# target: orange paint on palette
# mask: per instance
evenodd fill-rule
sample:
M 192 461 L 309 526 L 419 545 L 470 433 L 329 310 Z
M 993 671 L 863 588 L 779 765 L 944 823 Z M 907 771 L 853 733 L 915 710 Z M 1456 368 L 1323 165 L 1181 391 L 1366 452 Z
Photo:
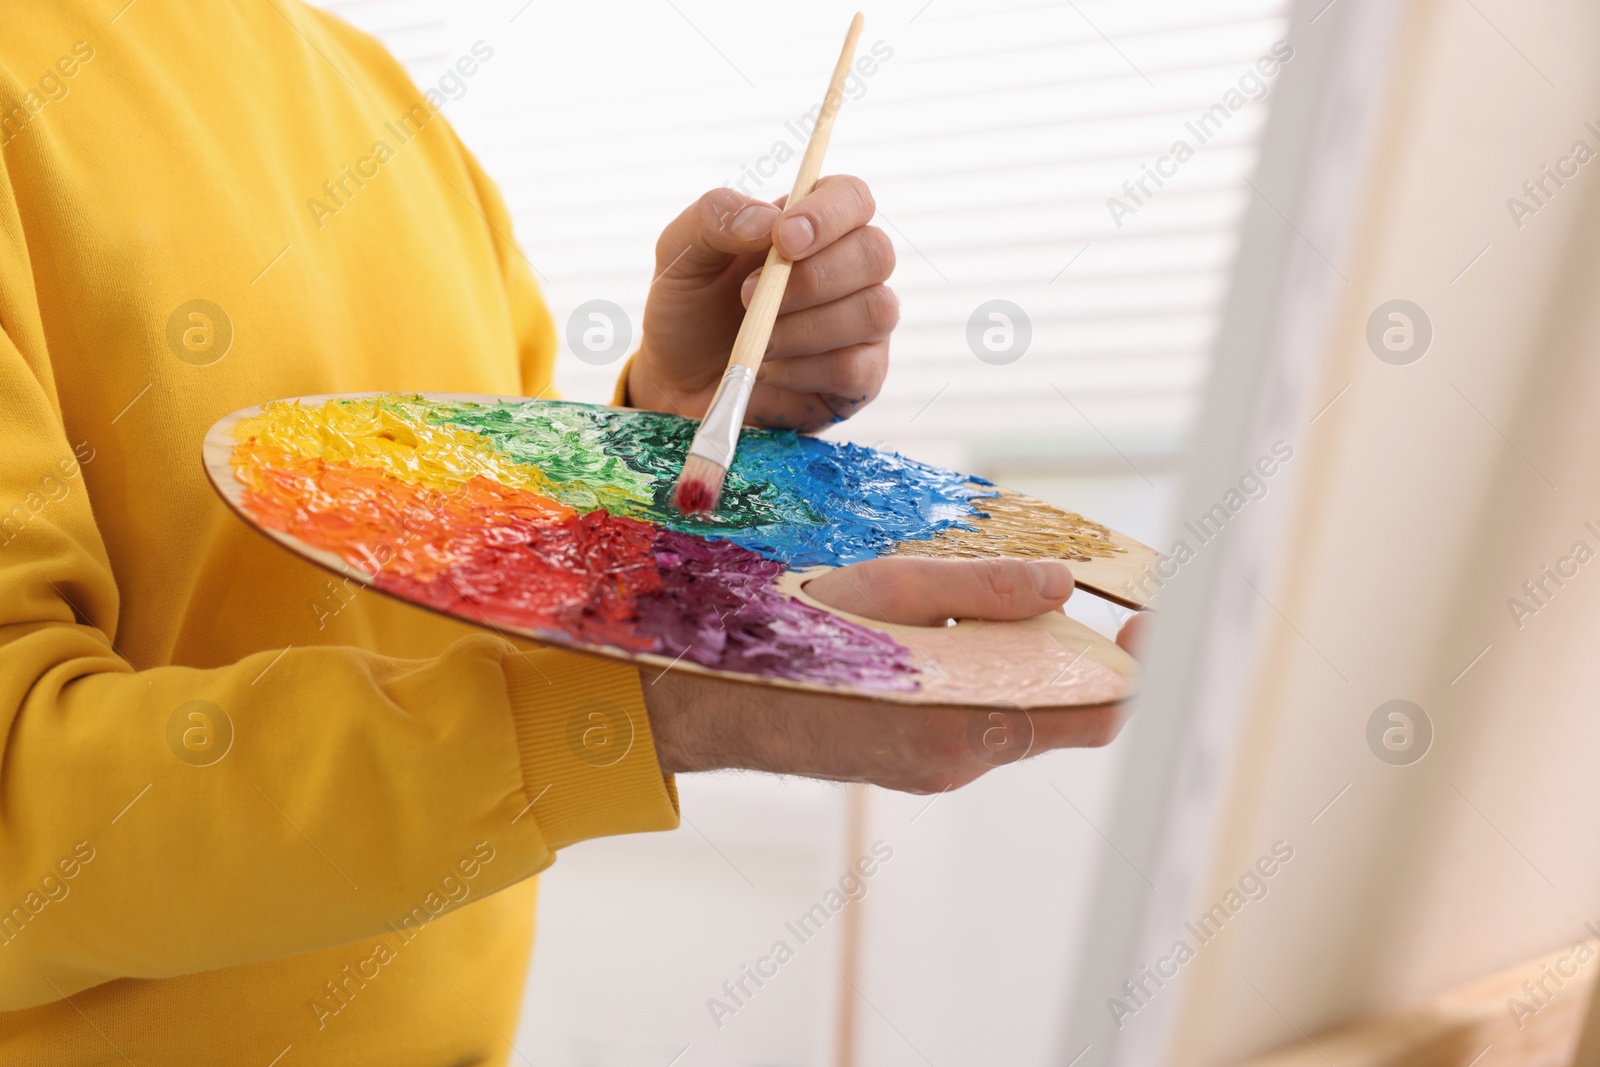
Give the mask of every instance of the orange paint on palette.
M 581 517 L 572 509 L 528 490 L 471 475 L 447 493 L 395 477 L 391 470 L 309 457 L 251 440 L 241 444 L 235 454 L 237 475 L 246 486 L 243 504 L 259 521 L 340 558 L 370 575 L 374 585 L 408 600 L 469 619 L 488 620 L 483 607 L 492 606 L 494 624 L 565 632 L 584 640 L 640 651 L 654 648 L 654 640 L 635 631 L 639 597 L 659 591 L 662 582 L 651 551 L 657 530 L 650 524 L 597 512 Z
M 428 581 L 440 571 L 463 561 L 481 544 L 495 536 L 495 520 L 526 525 L 552 524 L 575 517 L 575 510 L 532 491 L 472 474 L 448 492 L 397 478 L 383 468 L 328 461 L 253 440 L 241 442 L 235 449 L 233 467 L 243 485 L 246 508 L 265 524 L 339 556 L 350 565 L 371 573 L 398 568 L 419 581 Z

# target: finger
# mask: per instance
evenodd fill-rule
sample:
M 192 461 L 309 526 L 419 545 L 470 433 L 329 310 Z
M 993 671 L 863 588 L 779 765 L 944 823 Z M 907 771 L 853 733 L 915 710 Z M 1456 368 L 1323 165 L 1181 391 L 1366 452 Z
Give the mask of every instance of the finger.
M 1026 619 L 1059 608 L 1071 594 L 1074 582 L 1069 568 L 1060 561 L 1011 559 L 956 560 L 903 556 L 880 558 L 834 570 L 806 583 L 806 592 L 823 603 L 857 615 L 893 623 L 928 626 L 940 625 L 952 617 L 1004 621 Z
M 785 209 L 775 232 L 775 238 L 782 253 L 792 260 L 799 260 L 818 252 L 843 236 L 865 225 L 875 213 L 876 206 L 868 187 L 861 179 L 846 175 L 830 175 L 819 180 L 810 194 Z
M 780 314 L 806 309 L 842 298 L 856 291 L 888 281 L 895 267 L 895 254 L 892 242 L 882 230 L 872 226 L 863 226 L 811 256 L 794 264 L 780 308 Z M 740 300 L 748 307 L 762 270 L 757 269 L 743 281 Z
M 889 367 L 889 347 L 886 340 L 849 346 L 824 353 L 796 357 L 764 363 L 758 374 L 758 381 L 777 389 L 795 393 L 818 393 L 851 405 L 860 405 L 876 398 L 882 387 Z M 834 409 L 839 414 L 839 404 Z
M 770 247 L 771 234 L 780 214 L 778 207 L 745 196 L 732 189 L 723 188 L 708 191 L 664 228 L 656 246 L 656 277 L 696 277 L 722 270 L 734 256 L 765 251 Z
M 1101 747 L 1114 740 L 1124 720 L 1124 707 L 1120 705 L 1097 705 L 1092 707 L 1034 710 L 1030 714 L 1033 731 L 1030 755 L 1070 747 Z
M 1148 643 L 1148 632 L 1153 615 L 1148 611 L 1140 611 L 1131 616 L 1117 634 L 1116 643 L 1132 656 L 1139 657 Z
M 765 358 L 775 360 L 823 353 L 854 344 L 887 340 L 899 319 L 898 297 L 887 286 L 874 285 L 829 303 L 779 316 L 774 326 Z

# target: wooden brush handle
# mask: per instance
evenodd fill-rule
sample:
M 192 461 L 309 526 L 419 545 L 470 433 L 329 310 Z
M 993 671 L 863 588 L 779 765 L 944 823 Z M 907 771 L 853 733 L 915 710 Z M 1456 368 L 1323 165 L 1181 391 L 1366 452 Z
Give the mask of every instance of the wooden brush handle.
M 729 358 L 729 366 L 741 366 L 756 372 L 763 359 L 792 268 L 792 261 L 781 255 L 775 243 L 764 264 Z M 863 15 L 858 12 L 853 19 L 799 167 L 787 204 L 793 205 L 811 192 L 817 181 L 835 117 L 843 102 L 843 85 L 851 69 L 857 44 L 864 22 Z

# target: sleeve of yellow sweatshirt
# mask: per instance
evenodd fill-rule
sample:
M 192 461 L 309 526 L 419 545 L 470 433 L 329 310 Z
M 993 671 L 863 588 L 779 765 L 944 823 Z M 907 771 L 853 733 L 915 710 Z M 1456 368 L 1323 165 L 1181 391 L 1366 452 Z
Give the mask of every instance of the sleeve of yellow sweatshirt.
M 556 398 L 552 375 L 559 344 L 555 325 L 535 279 L 532 261 L 514 236 L 509 212 L 496 186 L 452 128 L 445 126 L 444 130 L 454 144 L 472 181 L 476 203 L 491 234 L 506 289 L 515 332 L 520 342 L 518 354 L 524 395 Z
M 521 650 L 489 634 L 462 639 L 433 661 L 399 661 L 344 646 L 273 649 L 212 670 L 170 666 L 136 670 L 118 650 L 119 589 L 62 418 L 24 228 L 0 158 L 0 1011 L 48 1002 L 111 979 L 175 976 L 301 953 L 379 934 L 439 897 L 442 880 L 474 871 L 473 898 L 529 876 L 552 862 L 554 851 L 582 838 L 675 826 L 676 794 L 657 766 L 637 674 L 632 668 L 552 650 Z M 536 294 L 516 296 L 532 362 L 553 341 Z M 586 744 L 600 728 L 609 747 Z
M 485 221 L 494 236 L 498 259 L 505 280 L 517 333 L 522 340 L 520 355 L 524 394 L 558 399 L 551 375 L 559 345 L 557 328 L 535 282 L 533 262 L 513 236 L 510 216 L 498 192 L 473 155 L 451 130 L 450 135 L 454 140 L 474 183 L 474 190 L 482 206 Z M 628 389 L 629 368 L 637 356 L 637 351 L 623 362 L 614 385 L 610 403 L 619 406 L 633 406 Z

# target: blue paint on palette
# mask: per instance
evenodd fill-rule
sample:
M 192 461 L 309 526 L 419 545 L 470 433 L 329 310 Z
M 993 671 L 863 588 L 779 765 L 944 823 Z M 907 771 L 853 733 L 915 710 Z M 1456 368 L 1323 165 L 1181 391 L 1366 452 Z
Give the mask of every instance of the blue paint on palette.
M 744 524 L 746 518 L 733 508 L 728 517 L 699 524 L 675 515 L 669 522 L 687 531 L 728 540 L 794 567 L 850 564 L 892 553 L 900 542 L 927 540 L 950 528 L 974 529 L 972 519 L 980 513 L 971 501 L 996 494 L 979 480 L 883 451 L 799 435 L 791 431 L 745 431 L 729 478 L 742 494 L 773 497 L 785 515 L 804 508 L 812 514 L 811 522 L 785 521 Z
M 481 405 L 431 403 L 420 407 L 424 416 L 484 435 L 510 456 L 538 467 L 552 481 L 551 497 L 584 512 L 601 508 L 706 538 L 731 542 L 792 567 L 851 564 L 889 554 L 902 542 L 928 540 L 949 529 L 971 530 L 983 511 L 973 502 L 997 495 L 988 481 L 857 444 L 828 441 L 786 430 L 745 429 L 715 516 L 685 517 L 672 504 L 672 489 L 697 426 L 693 421 L 662 413 L 613 410 L 555 400 Z

